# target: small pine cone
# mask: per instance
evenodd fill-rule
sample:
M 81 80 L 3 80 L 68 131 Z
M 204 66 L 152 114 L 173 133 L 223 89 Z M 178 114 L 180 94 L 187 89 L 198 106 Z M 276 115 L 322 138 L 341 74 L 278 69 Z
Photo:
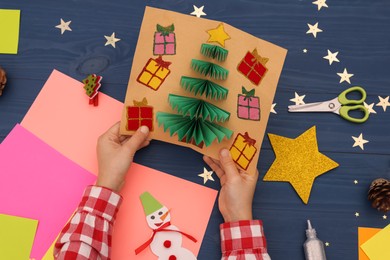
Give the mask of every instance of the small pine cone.
M 386 212 L 390 211 L 390 181 L 389 181 L 385 179 L 381 178 L 373 181 L 370 186 L 368 194 L 368 198 L 371 202 L 372 203 L 372 207 L 377 209 L 378 210 L 386 213 Z
M 2 94 L 2 92 L 4 88 L 7 81 L 6 74 L 6 73 L 0 66 L 0 97 Z

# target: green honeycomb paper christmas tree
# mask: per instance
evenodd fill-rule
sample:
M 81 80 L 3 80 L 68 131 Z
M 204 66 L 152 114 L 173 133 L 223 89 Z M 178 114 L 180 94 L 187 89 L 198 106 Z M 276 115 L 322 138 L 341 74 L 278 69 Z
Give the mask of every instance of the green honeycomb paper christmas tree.
M 177 135 L 179 141 L 190 143 L 200 147 L 211 145 L 216 139 L 220 142 L 225 138 L 231 139 L 233 132 L 219 124 L 229 120 L 230 113 L 202 99 L 184 96 L 169 94 L 168 100 L 173 110 L 176 110 L 178 114 L 159 112 L 156 115 L 159 126 L 163 125 L 165 131 L 169 130 L 170 136 Z M 225 80 L 229 74 L 228 70 L 214 63 L 202 60 L 192 59 L 191 66 L 193 70 L 207 78 L 197 78 L 182 76 L 180 83 L 181 87 L 190 92 L 196 96 L 202 96 L 207 99 L 222 100 L 226 99 L 228 94 L 228 89 L 208 79 Z M 226 60 L 228 53 L 226 49 L 215 45 L 207 44 L 202 44 L 201 49 L 201 53 L 205 56 L 216 60 L 222 62 Z

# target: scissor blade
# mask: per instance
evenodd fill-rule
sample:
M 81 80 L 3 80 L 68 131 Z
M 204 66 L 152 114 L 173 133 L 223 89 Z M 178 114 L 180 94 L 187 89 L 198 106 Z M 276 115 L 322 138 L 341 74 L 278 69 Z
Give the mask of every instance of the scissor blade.
M 288 106 L 289 110 L 287 111 L 292 112 L 333 112 L 337 110 L 340 106 L 340 104 L 337 99 L 336 97 L 335 99 L 327 101 L 321 102 L 311 103 L 300 105 L 294 105 Z

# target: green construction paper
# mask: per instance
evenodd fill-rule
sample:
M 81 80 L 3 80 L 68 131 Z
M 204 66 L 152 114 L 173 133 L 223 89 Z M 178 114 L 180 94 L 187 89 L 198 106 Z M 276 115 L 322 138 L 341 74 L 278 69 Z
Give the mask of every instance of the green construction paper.
M 164 206 L 159 202 L 148 192 L 145 192 L 141 194 L 140 197 L 141 202 L 144 209 L 145 215 L 147 216 L 160 209 Z
M 20 19 L 20 10 L 0 9 L 0 53 L 7 54 L 17 54 L 18 50 L 19 35 Z
M 159 126 L 163 125 L 165 132 L 168 128 L 172 137 L 176 133 L 180 141 L 184 139 L 189 144 L 193 139 L 197 145 L 203 142 L 207 146 L 211 145 L 216 138 L 220 142 L 225 138 L 230 139 L 234 132 L 215 123 L 195 117 L 191 119 L 189 116 L 184 116 L 176 114 L 172 114 L 163 112 L 158 112 L 156 116 Z
M 38 223 L 38 220 L 36 220 L 19 217 L 1 214 L 0 215 L 0 259 L 29 259 L 31 250 L 33 245 L 35 235 Z
M 182 75 L 180 83 L 182 87 L 188 91 L 192 92 L 195 95 L 201 95 L 205 94 L 206 98 L 212 98 L 216 100 L 226 99 L 229 91 L 226 88 L 206 79 L 187 77 Z
M 255 93 L 255 89 L 253 89 L 249 91 L 246 90 L 244 86 L 242 86 L 242 94 L 243 94 L 247 97 L 254 97 Z
M 201 47 L 201 53 L 205 56 L 213 59 L 217 59 L 218 61 L 222 62 L 226 60 L 228 54 L 228 50 L 216 45 L 206 44 L 202 44 Z
M 229 73 L 230 72 L 226 69 L 216 64 L 210 62 L 194 59 L 192 59 L 191 64 L 192 69 L 197 72 L 205 76 L 207 76 L 215 79 L 224 80 L 226 79 Z
M 158 33 L 159 31 L 162 35 L 166 36 L 169 35 L 169 34 L 174 32 L 175 29 L 174 24 L 172 24 L 169 26 L 164 27 L 158 24 L 157 23 L 156 29 Z
M 189 115 L 191 119 L 195 117 L 200 119 L 207 120 L 219 122 L 224 122 L 228 120 L 230 116 L 230 113 L 212 104 L 200 99 L 183 96 L 176 95 L 172 94 L 169 94 L 169 102 L 173 109 L 177 109 L 179 113 L 185 116 Z

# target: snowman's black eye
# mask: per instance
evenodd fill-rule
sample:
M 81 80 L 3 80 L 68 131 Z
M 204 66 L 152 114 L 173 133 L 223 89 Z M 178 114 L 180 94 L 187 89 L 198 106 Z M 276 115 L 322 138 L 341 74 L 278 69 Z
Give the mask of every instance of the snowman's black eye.
M 155 218 L 155 216 L 151 216 L 151 219 L 154 220 Z
M 158 215 L 162 215 L 164 213 L 160 211 L 158 214 Z

